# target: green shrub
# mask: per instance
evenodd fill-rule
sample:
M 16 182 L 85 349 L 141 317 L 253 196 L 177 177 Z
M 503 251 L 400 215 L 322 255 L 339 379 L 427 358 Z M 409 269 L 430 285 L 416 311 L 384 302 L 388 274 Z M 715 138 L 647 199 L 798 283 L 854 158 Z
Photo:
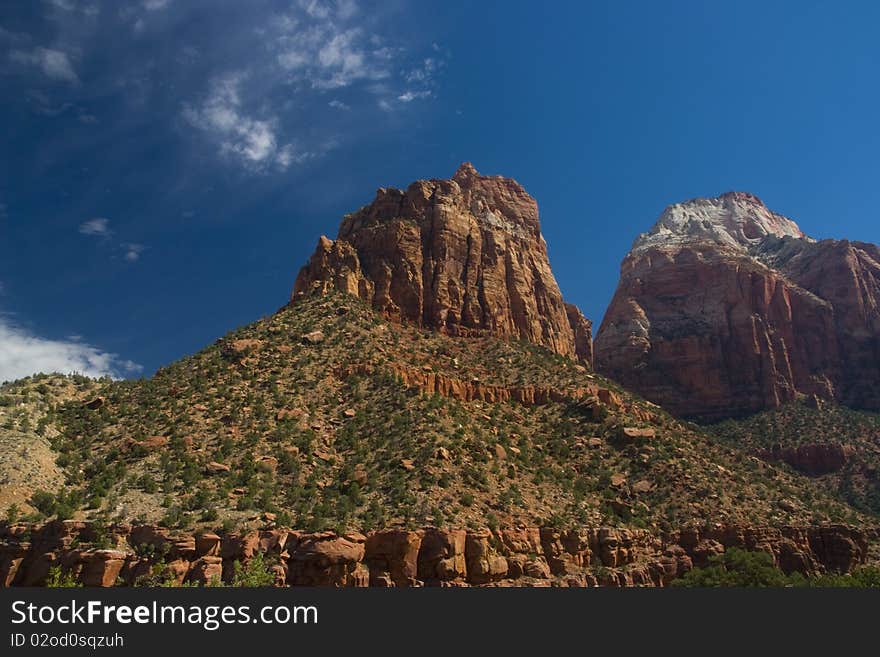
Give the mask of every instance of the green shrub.
M 16 522 L 20 516 L 20 507 L 16 504 L 11 504 L 7 509 L 5 514 L 6 520 L 10 525 Z
M 53 566 L 49 571 L 48 577 L 46 583 L 46 587 L 51 588 L 73 588 L 82 587 L 83 585 L 77 581 L 75 576 L 70 572 L 63 573 L 60 566 Z
M 232 586 L 253 588 L 254 587 L 262 587 L 273 586 L 275 579 L 275 575 L 268 570 L 268 565 L 262 553 L 258 553 L 243 566 L 241 562 L 235 562 Z
M 789 578 L 775 566 L 772 556 L 768 553 L 747 551 L 731 547 L 722 554 L 710 557 L 708 566 L 704 568 L 695 568 L 683 577 L 674 581 L 672 586 L 685 587 L 782 587 L 790 584 Z

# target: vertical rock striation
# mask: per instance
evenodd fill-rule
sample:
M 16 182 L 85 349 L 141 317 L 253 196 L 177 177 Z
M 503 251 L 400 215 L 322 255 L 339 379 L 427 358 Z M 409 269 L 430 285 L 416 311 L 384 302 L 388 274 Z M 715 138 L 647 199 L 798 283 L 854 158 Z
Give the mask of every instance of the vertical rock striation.
M 380 188 L 373 202 L 344 218 L 335 241 L 322 236 L 312 257 L 300 271 L 294 287 L 292 302 L 302 295 L 335 289 L 360 297 L 391 318 L 460 336 L 487 334 L 533 342 L 562 355 L 592 363 L 592 326 L 576 308 L 565 305 L 549 264 L 546 245 L 540 231 L 537 202 L 516 182 L 508 178 L 481 175 L 467 162 L 448 180 L 419 180 L 404 190 Z

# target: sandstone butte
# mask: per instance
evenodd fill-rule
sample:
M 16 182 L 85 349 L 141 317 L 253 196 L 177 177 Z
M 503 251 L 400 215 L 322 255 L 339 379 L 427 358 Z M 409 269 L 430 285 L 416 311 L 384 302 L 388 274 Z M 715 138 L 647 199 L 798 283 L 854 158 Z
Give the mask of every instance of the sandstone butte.
M 344 217 L 335 241 L 322 236 L 313 255 L 296 278 L 291 302 L 306 294 L 336 289 L 359 297 L 387 316 L 455 336 L 492 335 L 529 341 L 589 365 L 593 364 L 592 325 L 575 306 L 565 303 L 551 269 L 540 228 L 537 203 L 516 181 L 501 176 L 482 176 L 467 162 L 449 179 L 418 180 L 405 190 L 380 188 L 372 203 Z
M 596 338 L 596 369 L 677 415 L 708 421 L 744 415 L 779 406 L 804 394 L 832 400 L 857 408 L 880 410 L 880 249 L 872 244 L 842 240 L 812 240 L 793 221 L 769 210 L 760 199 L 747 193 L 733 192 L 709 199 L 697 199 L 668 207 L 650 231 L 638 237 L 622 265 L 619 284 Z

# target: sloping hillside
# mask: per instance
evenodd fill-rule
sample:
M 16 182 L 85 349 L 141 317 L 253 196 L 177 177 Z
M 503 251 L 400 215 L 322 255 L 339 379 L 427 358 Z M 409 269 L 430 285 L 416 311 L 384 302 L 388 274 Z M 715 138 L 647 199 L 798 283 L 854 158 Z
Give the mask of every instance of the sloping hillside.
M 66 478 L 64 486 L 32 498 L 43 514 L 162 522 L 171 526 L 239 526 L 272 513 L 279 524 L 308 529 L 413 526 L 611 525 L 671 529 L 707 523 L 772 524 L 859 520 L 859 515 L 807 479 L 732 448 L 724 447 L 694 426 L 683 424 L 568 359 L 535 345 L 492 338 L 455 338 L 387 321 L 353 296 L 332 294 L 305 298 L 140 381 L 102 381 L 78 398 L 54 407 L 59 434 L 47 434 Z

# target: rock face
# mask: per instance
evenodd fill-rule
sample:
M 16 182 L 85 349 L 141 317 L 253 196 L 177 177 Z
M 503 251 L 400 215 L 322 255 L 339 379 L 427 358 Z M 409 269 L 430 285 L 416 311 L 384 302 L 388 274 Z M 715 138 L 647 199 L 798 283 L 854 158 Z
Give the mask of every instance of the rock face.
M 793 221 L 770 211 L 757 197 L 742 193 L 729 193 L 713 199 L 699 199 L 668 207 L 650 232 L 639 236 L 622 264 L 620 282 L 595 341 L 597 369 L 676 414 L 706 420 L 745 415 L 781 405 L 803 394 L 837 400 L 849 406 L 880 409 L 880 250 L 872 244 L 828 240 L 817 242 L 805 236 Z
M 766 460 L 784 462 L 803 473 L 816 476 L 838 471 L 846 465 L 853 451 L 848 446 L 832 443 L 821 443 L 819 444 L 807 444 L 794 447 L 784 447 L 780 445 L 773 445 L 771 449 L 758 451 L 758 455 Z
M 353 531 L 342 535 L 329 531 L 309 533 L 284 529 L 262 529 L 221 537 L 210 532 L 193 536 L 150 525 L 116 525 L 98 530 L 86 522 L 56 521 L 41 526 L 0 523 L 0 587 L 44 585 L 54 569 L 86 586 L 208 584 L 233 581 L 237 563 L 246 563 L 259 553 L 268 565 L 276 586 L 384 587 L 534 586 L 663 586 L 730 547 L 769 552 L 781 570 L 811 575 L 828 571 L 848 572 L 867 561 L 870 546 L 878 539 L 878 531 L 831 525 L 809 527 L 751 528 L 720 525 L 708 530 L 685 529 L 660 536 L 646 530 L 607 527 L 561 530 L 554 528 L 377 530 L 365 535 Z M 93 547 L 100 534 L 101 541 L 112 541 L 115 549 Z
M 431 372 L 394 364 L 380 369 L 364 364 L 354 364 L 336 370 L 335 374 L 340 380 L 355 375 L 372 375 L 381 372 L 394 376 L 404 385 L 427 395 L 437 395 L 466 402 L 477 401 L 489 403 L 516 402 L 525 406 L 538 406 L 554 403 L 578 403 L 591 409 L 593 414 L 601 414 L 596 420 L 604 418 L 609 410 L 621 410 L 642 421 L 660 423 L 660 418 L 657 414 L 640 408 L 634 404 L 624 404 L 613 391 L 593 383 L 566 390 L 543 386 L 528 385 L 507 387 L 453 378 L 438 372 Z
M 298 274 L 291 301 L 302 295 L 334 289 L 358 296 L 389 317 L 458 336 L 486 334 L 525 340 L 544 346 L 560 354 L 592 363 L 592 326 L 576 308 L 566 306 L 550 268 L 545 243 L 540 231 L 537 202 L 515 181 L 498 176 L 481 176 L 470 164 L 462 164 L 451 180 L 423 180 L 412 183 L 406 190 L 379 189 L 373 203 L 344 218 L 335 241 L 321 236 L 315 253 Z

